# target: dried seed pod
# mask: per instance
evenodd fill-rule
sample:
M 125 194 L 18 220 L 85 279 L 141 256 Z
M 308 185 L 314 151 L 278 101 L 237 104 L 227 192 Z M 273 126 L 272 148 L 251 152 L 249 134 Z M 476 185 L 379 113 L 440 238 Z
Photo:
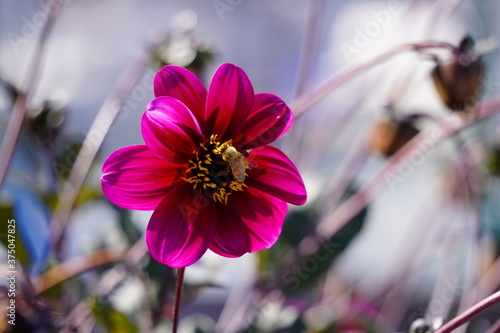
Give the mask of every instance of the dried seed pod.
M 484 73 L 484 65 L 480 57 L 472 54 L 469 51 L 471 47 L 472 40 L 467 37 L 461 42 L 457 52 L 451 62 L 445 63 L 438 62 L 432 73 L 433 81 L 440 96 L 443 101 L 451 110 L 460 111 L 474 105 L 480 92 L 482 78 Z
M 411 116 L 400 120 L 396 119 L 392 116 L 389 116 L 388 119 L 381 120 L 376 126 L 371 142 L 371 149 L 384 155 L 385 156 L 391 156 L 402 147 L 416 135 L 420 132 L 414 125 L 414 121 L 416 117 Z

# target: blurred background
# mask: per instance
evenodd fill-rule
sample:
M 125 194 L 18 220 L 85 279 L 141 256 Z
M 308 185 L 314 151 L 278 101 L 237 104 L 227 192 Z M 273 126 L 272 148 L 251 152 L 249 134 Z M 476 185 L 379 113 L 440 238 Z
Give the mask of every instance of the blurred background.
M 500 88 L 498 0 L 411 1 L 273 0 L 99 0 L 0 0 L 0 130 L 3 138 L 0 171 L 9 166 L 2 178 L 0 196 L 1 274 L 8 278 L 9 221 L 15 220 L 16 300 L 15 326 L 8 324 L 9 281 L 0 279 L 0 330 L 11 332 L 169 332 L 176 271 L 152 260 L 142 238 L 151 213 L 119 209 L 104 198 L 100 186 L 101 162 L 117 148 L 141 143 L 140 118 L 152 96 L 153 73 L 168 63 L 189 68 L 208 84 L 216 68 L 226 61 L 240 66 L 248 75 L 256 91 L 278 94 L 296 113 L 295 127 L 276 144 L 295 162 L 306 183 L 309 201 L 302 207 L 290 207 L 281 238 L 271 249 L 232 260 L 208 253 L 196 264 L 187 268 L 180 327 L 180 332 L 408 332 L 418 324 L 435 328 L 500 288 L 500 120 L 494 107 Z M 461 332 L 492 332 L 499 326 L 500 308 L 497 304 L 473 320 Z M 421 46 L 401 49 L 383 60 L 376 57 L 411 42 Z

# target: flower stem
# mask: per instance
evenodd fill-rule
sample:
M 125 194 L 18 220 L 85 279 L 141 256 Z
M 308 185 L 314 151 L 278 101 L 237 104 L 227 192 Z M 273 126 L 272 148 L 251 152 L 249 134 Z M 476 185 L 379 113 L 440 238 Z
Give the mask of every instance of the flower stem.
M 438 333 L 447 333 L 451 332 L 455 329 L 468 322 L 474 317 L 483 311 L 495 304 L 500 302 L 500 290 L 494 294 L 484 299 L 450 321 L 442 327 L 435 332 Z
M 179 268 L 177 274 L 177 280 L 175 290 L 174 306 L 173 313 L 173 326 L 172 333 L 176 333 L 177 331 L 178 324 L 180 311 L 180 306 L 181 302 L 183 285 L 184 275 L 185 268 Z

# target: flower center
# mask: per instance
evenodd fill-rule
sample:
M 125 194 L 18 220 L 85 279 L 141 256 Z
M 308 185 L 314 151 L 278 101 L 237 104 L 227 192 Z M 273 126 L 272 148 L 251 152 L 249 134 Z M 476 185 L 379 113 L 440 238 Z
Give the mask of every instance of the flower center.
M 200 148 L 196 154 L 195 158 L 189 161 L 190 166 L 186 171 L 182 179 L 189 183 L 193 184 L 193 187 L 213 197 L 214 201 L 227 204 L 227 199 L 230 194 L 235 191 L 244 191 L 248 186 L 244 183 L 245 175 L 245 170 L 250 168 L 247 163 L 243 154 L 241 153 L 232 146 L 232 139 L 223 143 L 217 141 L 217 135 L 212 135 L 209 141 L 200 144 Z

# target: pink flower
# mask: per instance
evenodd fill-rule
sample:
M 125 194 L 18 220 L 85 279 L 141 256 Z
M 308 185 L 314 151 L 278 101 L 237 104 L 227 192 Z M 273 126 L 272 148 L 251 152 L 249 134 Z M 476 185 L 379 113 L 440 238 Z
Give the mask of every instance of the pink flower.
M 166 65 L 154 77 L 154 91 L 156 98 L 150 102 L 142 118 L 142 134 L 146 144 L 124 147 L 112 153 L 105 161 L 102 170 L 102 188 L 105 195 L 111 202 L 123 208 L 141 210 L 154 210 L 146 231 L 146 240 L 151 255 L 158 261 L 172 267 L 186 267 L 198 261 L 207 249 L 226 257 L 237 257 L 271 247 L 280 235 L 288 203 L 300 205 L 306 201 L 306 193 L 303 182 L 294 164 L 277 148 L 267 145 L 285 134 L 293 123 L 293 114 L 281 99 L 274 95 L 265 93 L 254 94 L 252 86 L 244 71 L 233 64 L 224 64 L 215 73 L 208 91 L 194 74 L 180 67 Z

